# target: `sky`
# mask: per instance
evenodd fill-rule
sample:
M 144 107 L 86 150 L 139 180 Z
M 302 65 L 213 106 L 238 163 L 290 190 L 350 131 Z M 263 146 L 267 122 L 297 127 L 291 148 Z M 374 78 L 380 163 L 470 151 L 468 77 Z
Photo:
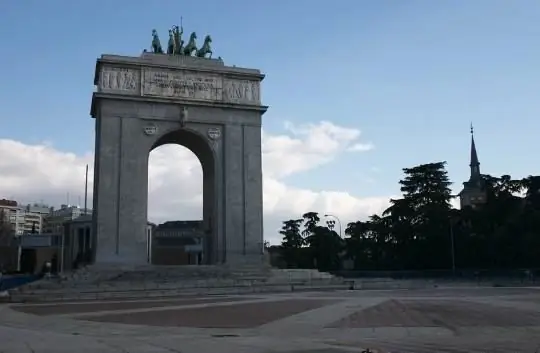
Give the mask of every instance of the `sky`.
M 62 203 L 80 204 L 84 194 L 84 170 L 87 163 L 93 168 L 94 121 L 89 114 L 96 59 L 103 53 L 136 56 L 150 47 L 152 28 L 156 29 L 165 44 L 169 27 L 182 21 L 185 33 L 212 34 L 212 50 L 229 65 L 261 69 L 266 75 L 262 85 L 262 102 L 270 107 L 263 117 L 263 156 L 265 239 L 278 244 L 280 222 L 313 211 L 336 215 L 345 228 L 347 222 L 363 219 L 386 208 L 391 197 L 398 197 L 402 168 L 445 160 L 456 194 L 469 174 L 470 126 L 473 122 L 482 172 L 494 175 L 509 174 L 517 178 L 540 173 L 540 165 L 534 142 L 540 130 L 540 107 L 537 97 L 540 90 L 540 2 L 535 0 L 336 0 L 331 2 L 316 0 L 234 0 L 162 1 L 118 0 L 69 1 L 65 0 L 0 1 L 0 33 L 7 34 L 0 49 L 0 198 L 11 198 L 24 203 L 43 202 L 56 206 Z M 183 147 L 166 145 L 150 153 L 149 182 L 149 217 L 151 221 L 201 218 L 202 170 L 196 157 Z

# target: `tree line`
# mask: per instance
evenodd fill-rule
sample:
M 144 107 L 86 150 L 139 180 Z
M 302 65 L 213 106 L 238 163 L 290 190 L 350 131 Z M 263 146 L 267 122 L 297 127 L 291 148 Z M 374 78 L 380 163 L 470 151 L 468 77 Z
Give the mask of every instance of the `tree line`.
M 315 212 L 306 212 L 301 218 L 284 221 L 280 233 L 283 237 L 282 243 L 269 251 L 278 252 L 282 267 L 295 268 L 317 268 L 322 271 L 340 270 L 347 261 L 350 269 L 366 271 L 379 270 L 392 271 L 415 270 L 508 269 L 540 268 L 540 176 L 532 176 L 519 180 L 512 179 L 508 174 L 500 177 L 481 175 L 482 192 L 485 196 L 484 203 L 475 207 L 468 206 L 458 210 L 451 207 L 451 200 L 455 197 L 450 190 L 451 183 L 448 177 L 444 162 L 436 162 L 403 169 L 404 177 L 399 182 L 402 194 L 400 198 L 390 200 L 390 206 L 379 215 L 372 215 L 369 219 L 352 222 L 346 226 L 343 238 L 337 233 L 334 222 L 323 223 L 319 214 Z
M 17 259 L 16 258 L 17 253 L 17 249 L 15 245 L 15 234 L 13 229 L 10 223 L 9 216 L 4 209 L 0 209 L 0 272 L 10 269 L 16 268 Z

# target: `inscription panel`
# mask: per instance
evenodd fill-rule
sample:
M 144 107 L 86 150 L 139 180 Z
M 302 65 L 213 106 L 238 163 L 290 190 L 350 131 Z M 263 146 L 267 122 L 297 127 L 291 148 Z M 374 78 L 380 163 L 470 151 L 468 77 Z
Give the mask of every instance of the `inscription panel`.
M 104 67 L 101 72 L 99 86 L 99 91 L 115 93 L 130 94 L 139 94 L 140 90 L 140 70 L 112 67 Z
M 143 83 L 143 89 L 142 94 L 146 96 L 154 96 L 172 98 L 183 98 L 199 100 L 218 101 L 222 101 L 222 80 L 219 76 L 211 75 L 205 75 L 192 72 L 182 71 L 144 70 Z
M 215 74 L 184 70 L 170 70 L 147 68 L 142 70 L 105 66 L 101 69 L 98 88 L 98 92 L 147 96 L 178 99 L 184 99 L 252 105 L 260 105 L 260 81 L 228 78 Z
M 256 81 L 243 80 L 231 79 L 225 79 L 223 93 L 224 97 L 224 101 L 232 103 L 245 104 L 260 104 L 260 82 Z

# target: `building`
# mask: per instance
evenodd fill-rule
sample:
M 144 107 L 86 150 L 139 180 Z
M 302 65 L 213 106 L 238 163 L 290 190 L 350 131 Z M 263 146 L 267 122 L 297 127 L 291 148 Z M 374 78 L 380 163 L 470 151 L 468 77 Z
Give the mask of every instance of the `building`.
M 64 222 L 62 227 L 63 233 L 63 238 L 60 243 L 61 253 L 59 265 L 60 270 L 66 270 L 75 269 L 79 267 L 93 262 L 94 255 L 95 243 L 92 238 L 92 215 L 83 215 L 74 219 L 68 220 Z
M 18 237 L 19 252 L 17 266 L 17 270 L 23 273 L 30 273 L 35 274 L 42 271 L 46 262 L 51 262 L 51 271 L 56 272 L 59 270 L 59 263 L 62 238 L 62 234 L 46 234 L 28 233 Z
M 92 236 L 92 215 L 81 215 L 75 219 L 69 220 L 62 224 L 63 233 L 26 234 L 19 237 L 19 244 L 21 251 L 19 262 L 19 267 L 22 272 L 27 273 L 39 273 L 47 261 L 51 263 L 53 272 L 61 272 L 73 270 L 90 264 L 94 262 L 96 245 L 95 239 Z M 151 231 L 152 227 L 150 223 L 148 226 L 148 234 L 151 238 Z M 148 253 L 150 257 L 150 249 Z
M 59 271 L 65 271 L 73 269 L 93 263 L 95 259 L 95 253 L 97 242 L 93 235 L 96 234 L 92 231 L 93 227 L 92 216 L 88 214 L 79 217 L 75 219 L 64 222 L 63 227 L 63 236 L 60 241 Z M 150 240 L 152 236 L 153 224 L 148 222 L 147 227 L 147 262 L 150 263 L 151 250 L 150 249 Z
M 0 202 L 0 208 L 4 216 L 9 223 L 15 234 L 16 235 L 20 235 L 30 233 L 42 233 L 44 216 L 50 212 L 49 206 L 37 204 L 23 206 L 19 205 L 17 201 L 2 199 Z
M 155 265 L 193 265 L 202 264 L 204 260 L 204 240 L 203 221 L 170 221 L 157 226 L 148 221 L 146 230 L 147 234 L 147 263 Z M 60 268 L 67 270 L 92 263 L 95 258 L 96 241 L 93 237 L 92 227 L 93 227 L 91 215 L 83 215 L 78 218 L 64 222 L 63 227 L 64 235 L 61 246 L 63 250 L 60 260 Z
M 43 232 L 46 233 L 57 233 L 61 234 L 64 233 L 64 223 L 74 220 L 83 215 L 92 215 L 92 210 L 80 208 L 79 206 L 72 206 L 63 204 L 60 208 L 56 210 L 52 208 L 50 210 L 44 221 Z
M 153 265 L 196 265 L 204 263 L 204 259 L 205 233 L 203 229 L 203 221 L 169 221 L 159 225 L 154 230 L 151 239 L 151 255 L 150 260 Z
M 34 203 L 35 204 L 29 204 L 21 207 L 24 219 L 23 234 L 32 233 L 40 233 L 43 231 L 44 219 L 49 213 L 51 208 L 47 205 Z
M 4 216 L 17 236 L 13 265 L 16 269 L 26 273 L 39 273 L 46 262 L 51 262 L 53 271 L 63 272 L 93 263 L 95 257 L 96 241 L 93 237 L 92 211 L 82 209 L 77 206 L 62 205 L 59 209 L 37 204 L 23 206 L 19 206 L 15 200 L 0 200 L 0 208 Z M 206 235 L 202 221 L 172 221 L 157 225 L 147 222 L 147 262 L 156 265 L 195 265 L 204 263 L 205 246 L 209 243 L 204 241 Z
M 469 180 L 463 183 L 464 187 L 462 191 L 458 195 L 460 198 L 460 208 L 463 209 L 466 207 L 476 208 L 486 202 L 486 192 L 483 178 L 482 178 L 480 170 L 480 164 L 475 144 L 473 128 L 471 124 L 471 136 L 470 159 L 470 175 Z
M 147 236 L 147 263 L 155 265 L 194 265 L 204 263 L 204 240 L 203 221 L 170 221 L 157 226 L 148 221 L 146 230 Z M 83 215 L 78 218 L 64 222 L 63 227 L 64 235 L 60 247 L 63 251 L 59 259 L 60 269 L 67 270 L 92 263 L 95 258 L 96 241 L 93 237 L 92 226 L 92 215 Z

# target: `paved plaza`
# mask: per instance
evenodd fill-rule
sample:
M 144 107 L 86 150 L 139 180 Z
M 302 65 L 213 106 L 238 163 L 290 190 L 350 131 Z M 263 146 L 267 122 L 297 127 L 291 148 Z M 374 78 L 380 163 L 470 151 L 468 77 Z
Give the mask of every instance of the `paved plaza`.
M 306 352 L 325 353 L 358 352 L 368 348 L 373 352 L 472 352 L 523 352 L 534 353 L 540 345 L 540 290 L 532 288 L 436 288 L 419 290 L 355 291 L 338 291 L 231 296 L 197 297 L 148 300 L 83 302 L 35 304 L 5 304 L 0 307 L 0 353 L 51 352 L 180 352 L 184 353 L 221 352 L 262 352 Z

